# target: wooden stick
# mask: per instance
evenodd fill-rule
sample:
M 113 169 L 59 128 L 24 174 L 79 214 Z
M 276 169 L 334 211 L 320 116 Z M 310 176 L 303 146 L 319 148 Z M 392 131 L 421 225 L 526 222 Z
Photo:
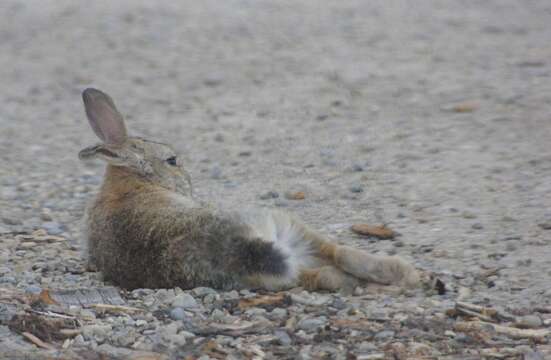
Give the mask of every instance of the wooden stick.
M 56 349 L 53 345 L 46 343 L 34 335 L 28 332 L 24 332 L 20 334 L 28 339 L 31 342 L 37 346 L 44 349 L 50 350 L 54 350 Z
M 30 308 L 29 312 L 34 313 L 40 315 L 51 317 L 67 319 L 72 320 L 76 320 L 76 317 L 68 315 L 58 313 L 50 311 L 44 312 L 31 309 Z
M 120 305 L 100 304 L 91 304 L 89 306 L 98 310 L 101 310 L 109 312 L 118 312 L 129 313 L 140 312 L 145 311 L 142 309 L 133 307 L 129 307 Z
M 502 320 L 507 321 L 516 321 L 516 318 L 513 316 L 499 312 L 497 309 L 489 308 L 469 303 L 457 301 L 455 308 L 458 313 L 467 315 L 468 316 L 473 316 L 479 318 L 484 321 L 491 322 L 497 322 Z

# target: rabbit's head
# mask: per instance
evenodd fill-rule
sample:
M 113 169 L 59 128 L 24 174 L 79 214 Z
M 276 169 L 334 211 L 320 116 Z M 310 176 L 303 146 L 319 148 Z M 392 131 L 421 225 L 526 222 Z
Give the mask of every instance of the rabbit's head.
M 79 152 L 79 158 L 83 160 L 99 158 L 116 167 L 124 167 L 131 174 L 166 189 L 185 194 L 191 194 L 191 183 L 189 175 L 184 169 L 178 156 L 169 145 L 140 138 L 128 136 L 123 118 L 110 96 L 96 89 L 89 88 L 83 91 L 82 95 L 87 117 L 93 130 L 102 143 L 85 148 Z

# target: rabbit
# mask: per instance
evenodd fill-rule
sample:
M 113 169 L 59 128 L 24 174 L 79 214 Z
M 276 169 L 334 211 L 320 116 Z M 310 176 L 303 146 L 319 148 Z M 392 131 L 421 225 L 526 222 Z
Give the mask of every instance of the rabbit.
M 274 291 L 300 286 L 309 290 L 345 291 L 372 282 L 413 288 L 421 281 L 417 270 L 399 257 L 373 255 L 361 250 L 332 242 L 329 238 L 313 230 L 291 214 L 276 210 L 240 208 L 224 210 L 193 197 L 190 177 L 177 153 L 167 144 L 138 137 L 128 136 L 124 120 L 110 96 L 96 89 L 88 88 L 82 94 L 85 110 L 90 126 L 101 142 L 79 151 L 80 160 L 101 159 L 107 163 L 104 179 L 98 194 L 86 210 L 86 254 L 89 267 L 101 272 L 103 279 L 126 289 L 179 287 L 185 289 L 202 286 L 224 290 L 250 288 Z

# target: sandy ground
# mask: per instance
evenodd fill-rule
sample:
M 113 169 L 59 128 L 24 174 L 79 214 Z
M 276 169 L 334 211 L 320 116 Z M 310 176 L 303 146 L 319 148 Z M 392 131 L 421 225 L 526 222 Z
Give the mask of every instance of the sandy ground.
M 473 287 L 471 296 L 481 302 L 522 307 L 551 302 L 551 224 L 551 3 L 547 1 L 409 1 L 198 1 L 160 2 L 146 1 L 86 2 L 52 1 L 0 2 L 0 232 L 29 231 L 46 226 L 68 237 L 76 249 L 81 237 L 79 222 L 85 204 L 99 185 L 103 164 L 82 164 L 76 156 L 80 149 L 96 142 L 84 116 L 79 92 L 90 85 L 110 93 L 125 116 L 131 133 L 172 143 L 185 159 L 199 196 L 239 208 L 243 203 L 284 208 L 300 215 L 304 220 L 338 239 L 376 252 L 400 254 L 424 269 L 450 276 L 469 288 L 476 274 L 492 268 L 501 268 L 489 287 Z M 349 226 L 357 222 L 384 223 L 403 235 L 395 242 L 360 238 L 349 231 Z M 286 200 L 286 191 L 305 191 L 305 200 Z M 279 193 L 278 199 L 261 199 L 270 190 Z

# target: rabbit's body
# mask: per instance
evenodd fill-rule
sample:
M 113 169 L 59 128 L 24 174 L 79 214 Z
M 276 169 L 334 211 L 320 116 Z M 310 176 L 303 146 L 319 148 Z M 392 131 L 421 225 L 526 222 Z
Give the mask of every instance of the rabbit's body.
M 416 285 L 419 277 L 413 267 L 396 257 L 374 256 L 362 251 L 333 243 L 285 212 L 253 209 L 225 210 L 201 202 L 192 197 L 190 180 L 171 148 L 164 144 L 127 136 L 123 120 L 108 95 L 89 88 L 83 94 L 86 110 L 91 126 L 104 143 L 83 149 L 79 155 L 83 159 L 100 158 L 109 162 L 103 184 L 97 196 L 87 211 L 87 247 L 89 263 L 103 273 L 104 278 L 128 289 L 180 287 L 187 288 L 202 286 L 224 289 L 251 287 L 275 290 L 300 285 L 310 289 L 325 289 L 334 290 L 353 287 L 368 280 L 386 284 Z
M 89 208 L 87 218 L 89 260 L 102 270 L 105 278 L 127 288 L 173 287 L 190 288 L 198 286 L 207 286 L 217 288 L 238 288 L 256 286 L 273 289 L 285 288 L 298 284 L 299 264 L 311 265 L 315 263 L 310 250 L 302 240 L 300 232 L 287 214 L 266 210 L 224 211 L 207 204 L 200 203 L 191 197 L 170 191 L 128 176 L 124 168 L 108 166 L 106 179 L 97 197 Z

